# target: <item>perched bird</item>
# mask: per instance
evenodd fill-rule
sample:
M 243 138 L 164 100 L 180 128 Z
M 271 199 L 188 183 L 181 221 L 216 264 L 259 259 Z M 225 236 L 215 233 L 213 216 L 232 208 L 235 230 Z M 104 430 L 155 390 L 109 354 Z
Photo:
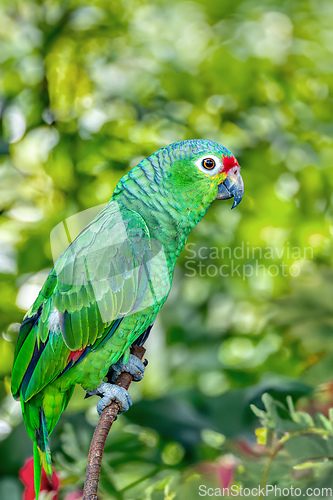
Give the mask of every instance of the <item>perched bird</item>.
M 111 400 L 116 400 L 123 412 L 131 405 L 130 397 L 125 389 L 103 381 L 111 366 L 115 376 L 124 369 L 132 373 L 137 380 L 141 379 L 145 367 L 139 359 L 126 354 L 133 343 L 142 345 L 148 336 L 157 314 L 168 296 L 177 259 L 186 242 L 190 232 L 205 214 L 213 200 L 234 198 L 232 209 L 239 204 L 243 195 L 244 187 L 238 162 L 229 150 L 215 142 L 204 140 L 187 140 L 164 147 L 131 169 L 119 182 L 108 204 L 58 258 L 33 305 L 24 317 L 15 352 L 12 376 L 12 394 L 21 401 L 24 422 L 34 447 L 34 467 L 36 499 L 39 493 L 42 464 L 49 477 L 52 473 L 49 437 L 72 395 L 75 384 L 80 384 L 88 393 L 103 396 L 97 405 L 99 414 Z

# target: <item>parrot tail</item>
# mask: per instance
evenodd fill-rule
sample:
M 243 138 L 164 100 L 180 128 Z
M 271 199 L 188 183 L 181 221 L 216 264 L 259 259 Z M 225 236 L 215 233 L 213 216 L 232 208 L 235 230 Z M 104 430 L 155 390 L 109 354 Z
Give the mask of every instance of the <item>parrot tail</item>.
M 33 441 L 34 474 L 35 490 L 35 498 L 38 499 L 41 485 L 42 467 L 46 473 L 49 481 L 52 485 L 52 480 L 53 474 L 49 441 L 49 437 L 59 419 L 62 412 L 66 407 L 72 395 L 74 388 L 74 384 L 65 392 L 59 392 L 56 388 L 52 390 L 48 386 L 48 391 L 38 394 L 27 401 L 23 401 L 23 397 L 20 397 L 24 422 L 29 436 Z
M 23 403 L 23 417 L 30 437 L 33 441 L 34 476 L 35 492 L 35 498 L 38 499 L 41 485 L 42 466 L 43 467 L 51 484 L 53 475 L 49 442 L 49 435 L 47 427 L 47 423 L 43 407 L 41 406 L 37 406 L 30 401 Z
M 43 408 L 41 406 L 39 409 L 39 427 L 35 431 L 35 436 L 33 440 L 34 475 L 35 493 L 35 498 L 38 499 L 41 485 L 42 466 L 45 471 L 47 475 L 49 481 L 52 485 L 52 479 L 53 473 L 51 460 L 51 456 L 47 426 L 46 420 Z

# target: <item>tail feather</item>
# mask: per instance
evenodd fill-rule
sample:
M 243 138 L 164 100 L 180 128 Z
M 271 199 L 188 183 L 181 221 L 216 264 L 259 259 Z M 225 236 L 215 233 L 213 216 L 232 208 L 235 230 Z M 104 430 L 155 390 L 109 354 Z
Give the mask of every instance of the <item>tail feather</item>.
M 34 473 L 35 491 L 35 496 L 37 500 L 40 491 L 42 472 L 43 467 L 51 484 L 53 475 L 51 456 L 49 441 L 49 437 L 60 416 L 62 411 L 66 408 L 74 389 L 74 385 L 63 393 L 57 390 L 44 392 L 42 396 L 38 395 L 25 402 L 21 395 L 21 402 L 23 417 L 29 437 L 33 440 Z
M 36 439 L 33 442 L 33 448 L 34 470 L 34 479 L 35 495 L 35 499 L 39 498 L 40 489 L 41 485 L 41 477 L 42 467 L 40 455 Z
M 41 463 L 51 483 L 53 473 L 52 469 L 51 454 L 49 442 L 49 438 L 46 419 L 43 407 L 39 407 L 39 427 L 36 431 L 36 441 L 40 456 Z
M 23 415 L 30 438 L 33 440 L 34 477 L 35 491 L 35 497 L 37 500 L 40 492 L 41 484 L 42 469 L 43 467 L 51 484 L 53 474 L 51 460 L 51 456 L 49 442 L 49 436 L 45 414 L 43 408 L 33 404 L 29 401 L 27 402 L 22 402 L 23 411 Z

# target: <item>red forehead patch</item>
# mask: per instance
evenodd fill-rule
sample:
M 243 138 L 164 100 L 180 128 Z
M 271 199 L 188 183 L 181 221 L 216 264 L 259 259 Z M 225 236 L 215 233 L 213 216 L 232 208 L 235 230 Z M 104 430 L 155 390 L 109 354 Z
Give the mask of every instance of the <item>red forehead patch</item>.
M 224 172 L 228 172 L 231 168 L 238 166 L 239 166 L 237 161 L 234 156 L 224 156 L 222 157 L 223 163 L 223 170 Z

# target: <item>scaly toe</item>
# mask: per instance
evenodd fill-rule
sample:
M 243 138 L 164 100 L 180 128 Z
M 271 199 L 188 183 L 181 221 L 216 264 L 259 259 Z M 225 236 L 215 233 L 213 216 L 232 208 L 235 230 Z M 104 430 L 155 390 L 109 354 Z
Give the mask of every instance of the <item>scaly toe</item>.
M 133 377 L 133 381 L 138 381 L 142 380 L 144 373 L 146 365 L 136 356 L 130 354 L 128 362 L 124 364 L 120 359 L 117 363 L 112 365 L 113 374 L 112 375 L 112 382 L 116 382 L 119 375 L 124 371 L 130 373 Z
M 114 400 L 118 405 L 120 409 L 118 413 L 122 413 L 128 410 L 132 403 L 130 396 L 128 392 L 125 388 L 115 385 L 104 382 L 102 382 L 98 388 L 93 391 L 87 391 L 87 396 L 96 395 L 101 396 L 101 400 L 97 404 L 97 410 L 100 416 L 106 406 L 110 405 Z

